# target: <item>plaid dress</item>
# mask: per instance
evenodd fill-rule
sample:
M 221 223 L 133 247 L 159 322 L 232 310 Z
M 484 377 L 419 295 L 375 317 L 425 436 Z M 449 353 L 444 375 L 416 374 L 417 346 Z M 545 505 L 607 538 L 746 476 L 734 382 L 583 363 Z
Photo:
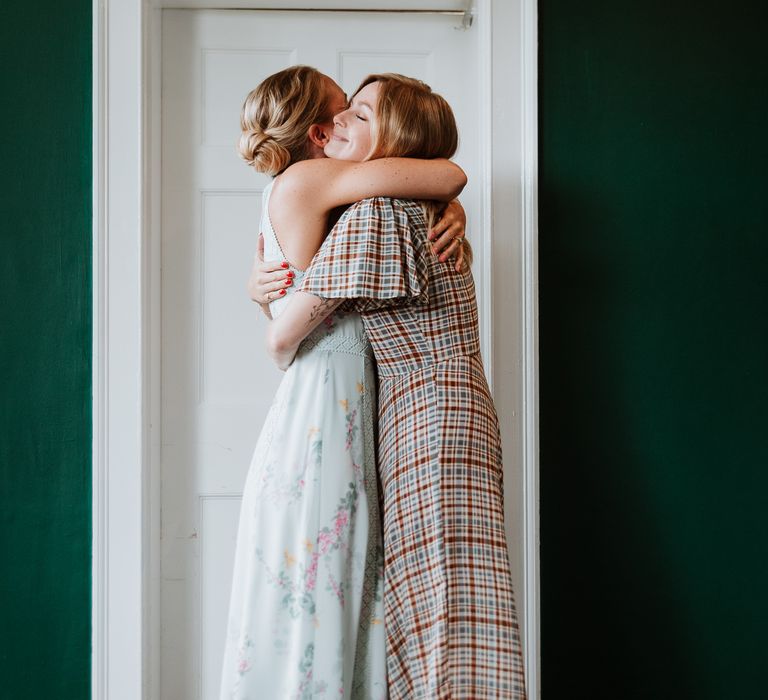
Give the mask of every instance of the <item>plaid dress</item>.
M 488 389 L 479 352 L 478 316 L 471 272 L 459 273 L 432 254 L 423 211 L 418 204 L 405 200 L 375 198 L 359 202 L 346 211 L 313 260 L 299 289 L 322 297 L 354 299 L 374 350 L 379 374 L 379 464 L 384 502 L 385 610 L 389 693 L 392 700 L 452 698 L 492 699 L 525 697 L 522 657 L 504 527 L 501 447 L 496 412 Z

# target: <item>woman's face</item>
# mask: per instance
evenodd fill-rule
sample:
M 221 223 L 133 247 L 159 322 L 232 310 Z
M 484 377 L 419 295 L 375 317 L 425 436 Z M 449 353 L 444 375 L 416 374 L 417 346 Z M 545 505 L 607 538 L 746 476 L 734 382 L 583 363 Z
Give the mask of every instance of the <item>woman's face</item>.
M 329 142 L 324 149 L 326 156 L 337 159 L 352 161 L 362 161 L 370 156 L 373 144 L 372 123 L 375 114 L 380 86 L 380 82 L 374 82 L 367 85 L 353 97 L 348 107 L 334 117 L 334 126 L 333 133 Z

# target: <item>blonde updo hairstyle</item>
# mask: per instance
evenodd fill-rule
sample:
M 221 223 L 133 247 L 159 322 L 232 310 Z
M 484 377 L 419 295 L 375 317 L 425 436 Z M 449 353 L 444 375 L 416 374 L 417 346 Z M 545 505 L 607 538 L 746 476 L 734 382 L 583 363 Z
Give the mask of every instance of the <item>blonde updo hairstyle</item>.
M 425 159 L 450 158 L 454 155 L 458 146 L 458 130 L 453 112 L 447 101 L 422 81 L 395 73 L 371 74 L 363 80 L 355 93 L 374 82 L 380 83 L 377 105 L 372 123 L 372 150 L 367 159 L 390 157 L 409 157 Z M 433 225 L 445 207 L 444 203 L 424 200 L 423 205 L 429 228 Z M 469 265 L 472 258 L 471 248 L 465 239 L 465 259 Z
M 249 93 L 242 108 L 240 121 L 242 133 L 238 145 L 238 152 L 243 160 L 258 171 L 273 176 L 280 174 L 291 164 L 309 158 L 308 132 L 312 125 L 329 122 L 333 116 L 329 112 L 329 93 L 325 76 L 313 67 L 299 65 L 283 70 L 268 77 Z

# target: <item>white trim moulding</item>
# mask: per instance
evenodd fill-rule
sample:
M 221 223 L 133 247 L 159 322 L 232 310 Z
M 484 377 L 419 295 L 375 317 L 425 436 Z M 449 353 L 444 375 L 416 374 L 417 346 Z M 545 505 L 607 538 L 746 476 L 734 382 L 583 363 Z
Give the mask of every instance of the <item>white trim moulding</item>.
M 146 537 L 145 526 L 146 438 L 144 330 L 144 253 L 143 116 L 144 94 L 142 41 L 144 3 L 139 0 L 93 0 L 93 22 L 93 449 L 92 652 L 92 696 L 100 700 L 133 700 L 144 697 Z
M 152 199 L 158 190 L 160 14 L 163 6 L 173 7 L 173 0 L 93 0 L 93 384 L 92 697 L 101 700 L 159 699 L 159 602 L 159 508 L 157 479 L 159 420 L 159 307 L 152 292 L 159 287 L 159 236 L 158 203 Z M 492 77 L 494 41 L 507 44 L 502 18 L 516 15 L 512 27 L 522 35 L 518 58 L 522 66 L 522 88 L 514 77 L 514 98 L 523 100 L 521 139 L 521 192 L 506 191 L 504 197 L 520 198 L 521 258 L 511 274 L 520 275 L 522 352 L 520 416 L 521 449 L 525 494 L 523 518 L 524 586 L 521 618 L 529 698 L 539 698 L 539 630 L 537 333 L 536 100 L 536 1 L 477 0 L 471 9 L 477 21 L 471 31 L 480 31 L 480 96 L 487 106 L 481 126 L 489 135 L 495 127 L 491 104 L 502 98 L 501 81 Z M 481 140 L 483 283 L 484 346 L 489 373 L 493 373 L 492 322 L 504 303 L 493 304 L 492 218 L 503 182 L 493 182 L 495 163 L 492 137 L 487 135 Z M 501 391 L 501 378 L 489 376 Z M 224 5 L 211 0 L 207 6 Z
M 526 645 L 524 649 L 528 697 L 535 700 L 541 697 L 540 660 L 540 562 L 539 509 L 539 429 L 538 406 L 538 131 L 538 61 L 537 0 L 521 0 L 522 34 L 522 196 L 523 214 L 522 229 L 523 373 L 523 420 L 524 514 L 525 607 L 523 611 L 523 623 Z
M 107 609 L 106 542 L 108 538 L 106 514 L 106 495 L 108 490 L 106 462 L 107 416 L 106 378 L 107 370 L 106 321 L 105 252 L 105 194 L 107 187 L 105 179 L 106 112 L 105 85 L 106 58 L 104 44 L 106 37 L 106 9 L 100 0 L 94 0 L 92 7 L 92 279 L 92 441 L 92 519 L 91 624 L 92 634 L 91 695 L 95 698 L 104 698 L 108 668 L 106 632 L 108 626 Z

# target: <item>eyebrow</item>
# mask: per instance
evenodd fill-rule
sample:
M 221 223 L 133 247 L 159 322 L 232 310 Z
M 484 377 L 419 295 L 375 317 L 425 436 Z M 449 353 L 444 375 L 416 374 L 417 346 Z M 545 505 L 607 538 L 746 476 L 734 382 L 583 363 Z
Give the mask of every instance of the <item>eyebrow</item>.
M 355 106 L 361 106 L 366 107 L 369 111 L 373 112 L 373 110 L 370 104 L 364 101 L 357 100 L 353 97 L 351 101 L 350 102 L 350 107 L 354 103 Z

